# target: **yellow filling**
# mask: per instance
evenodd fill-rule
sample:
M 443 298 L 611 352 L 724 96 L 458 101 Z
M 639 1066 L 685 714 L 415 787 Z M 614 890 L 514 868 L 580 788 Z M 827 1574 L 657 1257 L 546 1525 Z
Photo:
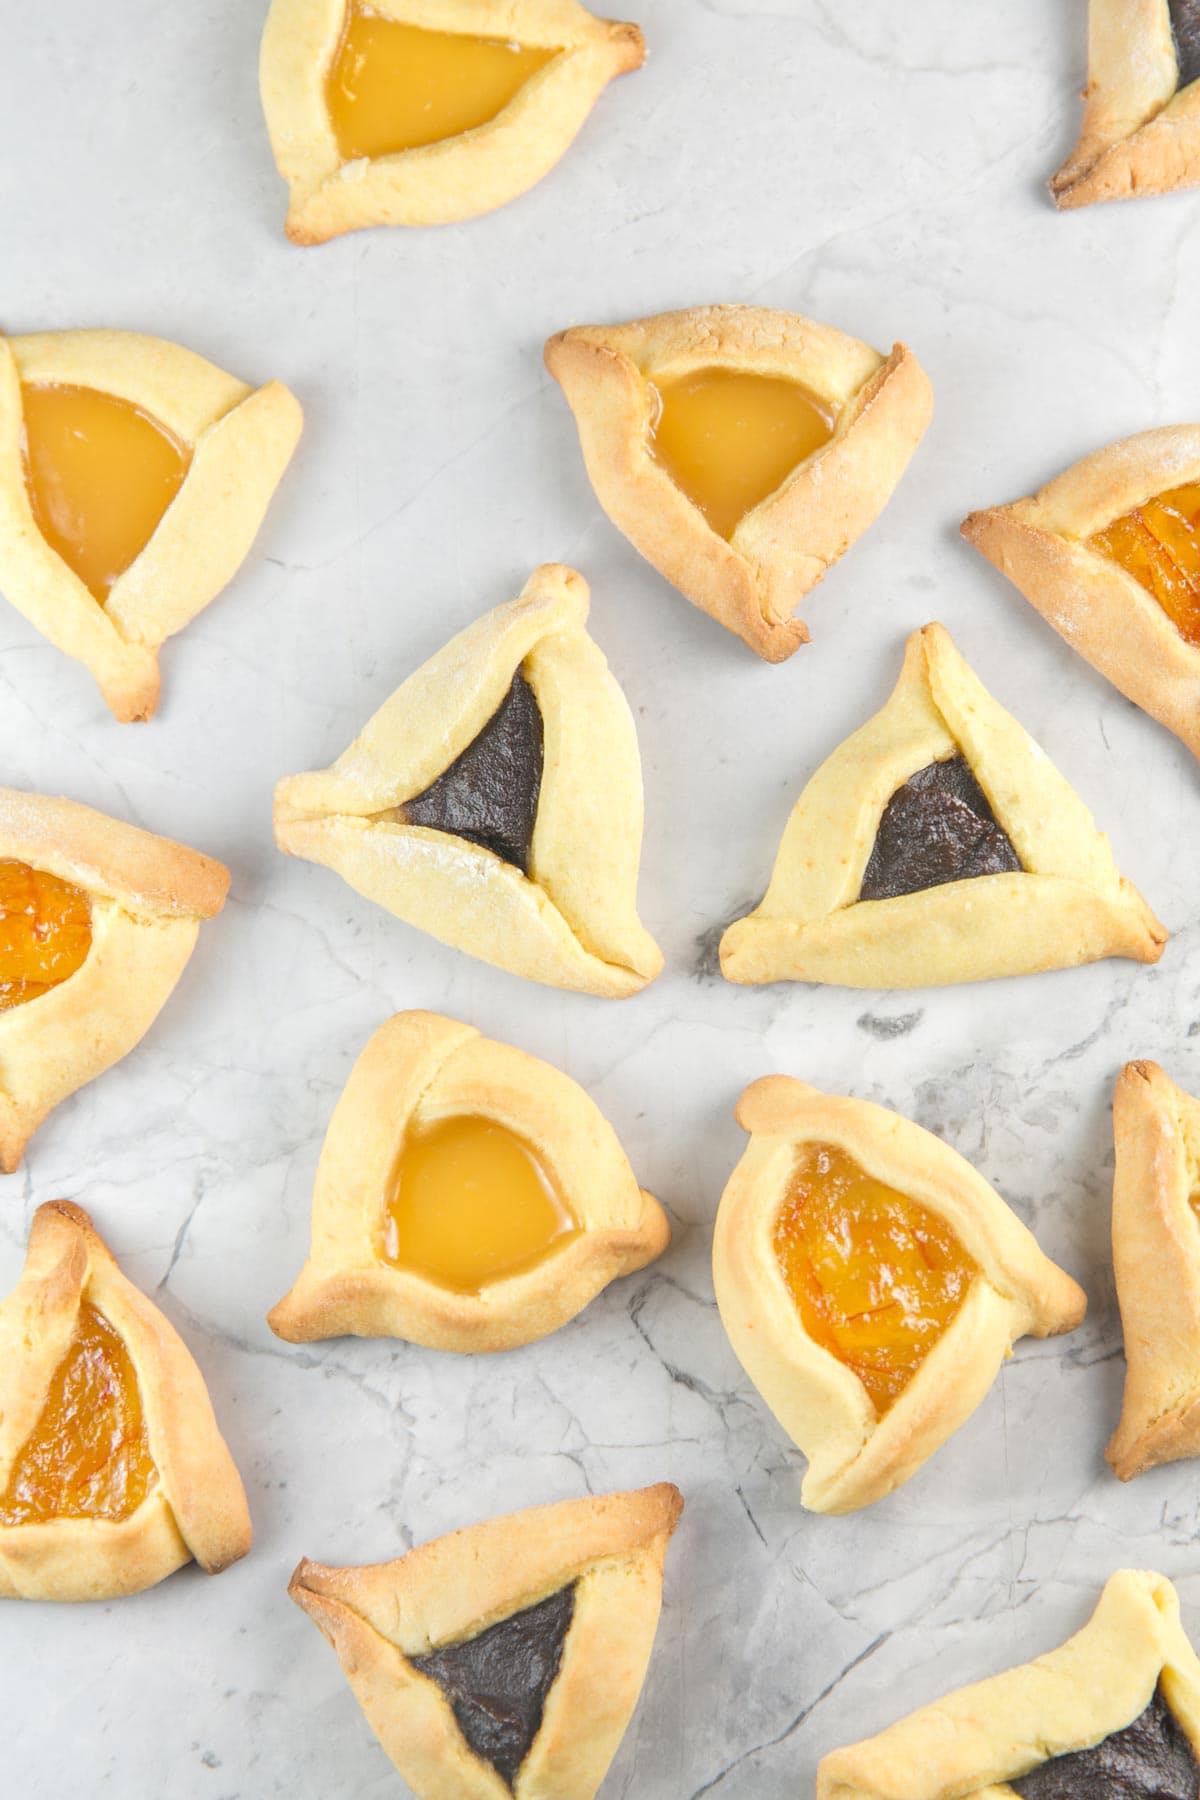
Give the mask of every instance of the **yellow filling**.
M 650 441 L 654 455 L 719 535 L 728 539 L 743 516 L 773 493 L 796 468 L 831 438 L 836 420 L 827 405 L 793 381 L 719 368 L 707 368 L 656 385 L 656 413 Z
M 490 122 L 503 111 L 529 79 L 558 53 L 557 49 L 529 48 L 512 41 L 436 31 L 387 19 L 356 0 L 351 0 L 338 49 L 326 80 L 326 103 L 339 151 L 345 160 L 389 155 L 449 139 Z
M 581 1233 L 580 1223 L 531 1148 L 501 1124 L 481 1117 L 457 1115 L 409 1135 L 402 1150 L 387 1199 L 381 1246 L 384 1259 L 459 1293 L 476 1293 L 487 1284 L 531 1269 Z
M 43 537 L 103 605 L 114 583 L 145 547 L 187 474 L 191 451 L 163 425 L 137 405 L 100 390 L 75 385 L 33 384 L 22 387 L 26 483 L 35 520 Z
M 91 904 L 87 893 L 51 874 L 14 860 L 0 860 L 0 1012 L 41 996 L 74 974 L 86 959 L 92 943 Z
M 978 1269 L 946 1225 L 924 1205 L 871 1177 L 842 1148 L 820 1145 L 806 1147 L 799 1157 L 776 1223 L 774 1245 L 780 1268 L 808 1335 L 858 1376 L 880 1416 L 888 1411 L 956 1315 Z
M 1200 483 L 1190 483 L 1157 495 L 1119 518 L 1087 540 L 1089 546 L 1116 561 L 1152 595 L 1188 643 L 1200 646 Z
M 65 1357 L 53 1375 L 41 1416 L 16 1458 L 0 1503 L 0 1526 L 39 1523 L 62 1517 L 81 1517 L 120 1521 L 133 1515 L 157 1481 L 135 1370 L 123 1341 L 100 1312 L 85 1302 L 80 1309 L 75 1334 Z

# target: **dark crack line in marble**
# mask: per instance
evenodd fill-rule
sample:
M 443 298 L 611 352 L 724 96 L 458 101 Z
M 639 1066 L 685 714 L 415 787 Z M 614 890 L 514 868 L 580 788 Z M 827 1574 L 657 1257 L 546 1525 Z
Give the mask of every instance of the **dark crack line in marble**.
M 778 1734 L 741 1753 L 713 1778 L 694 1791 L 689 1800 L 702 1800 L 702 1796 L 712 1793 L 736 1769 L 753 1757 L 777 1747 L 795 1733 L 807 1720 L 836 1690 L 846 1678 L 867 1661 L 891 1639 L 892 1631 L 885 1631 L 879 1635 L 862 1651 Z

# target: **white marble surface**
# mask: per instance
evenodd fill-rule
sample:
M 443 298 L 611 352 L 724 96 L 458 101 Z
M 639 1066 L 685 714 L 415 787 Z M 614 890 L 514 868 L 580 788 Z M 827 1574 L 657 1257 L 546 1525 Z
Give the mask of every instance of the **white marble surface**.
M 190 1570 L 136 1601 L 67 1610 L 11 1603 L 0 1609 L 0 1787 L 15 1800 L 74 1792 L 136 1800 L 365 1799 L 403 1792 L 319 1637 L 283 1591 L 297 1557 L 368 1561 L 496 1510 L 668 1477 L 688 1495 L 645 1697 L 604 1791 L 615 1800 L 805 1796 L 821 1753 L 953 1685 L 1045 1648 L 1082 1621 L 1109 1570 L 1130 1562 L 1180 1576 L 1190 1625 L 1200 1631 L 1196 1468 L 1183 1464 L 1120 1488 L 1102 1463 L 1123 1376 L 1108 1250 L 1111 1081 L 1126 1056 L 1148 1053 L 1199 1089 L 1195 767 L 1183 749 L 1094 675 L 956 536 L 967 509 L 1025 492 L 1079 454 L 1129 431 L 1196 415 L 1200 199 L 1181 197 L 1055 217 L 1040 185 L 1073 140 L 1083 60 L 1085 0 L 919 0 L 640 0 L 652 61 L 608 92 L 567 161 L 523 202 L 461 229 L 362 234 L 314 251 L 289 248 L 256 94 L 257 3 L 60 0 L 4 10 L 0 64 L 0 251 L 5 329 L 114 323 L 179 338 L 253 381 L 280 375 L 304 400 L 307 434 L 254 553 L 228 593 L 166 651 L 164 710 L 150 727 L 112 724 L 87 676 L 0 607 L 0 772 L 7 783 L 69 794 L 220 854 L 234 870 L 232 899 L 142 1048 L 51 1117 L 20 1174 L 0 1181 L 0 1286 L 15 1279 L 35 1203 L 77 1197 L 194 1348 L 251 1494 L 258 1539 L 249 1560 L 212 1582 Z M 1089 1322 L 1067 1341 L 1023 1345 L 973 1419 L 901 1493 L 865 1514 L 830 1522 L 799 1510 L 799 1463 L 737 1366 L 713 1308 L 707 1249 L 718 1195 L 742 1144 L 731 1107 L 745 1081 L 775 1069 L 888 1103 L 938 1131 L 979 1166 L 1091 1294 Z M 271 845 L 270 791 L 279 774 L 327 762 L 404 674 L 546 558 L 575 562 L 594 584 L 593 629 L 636 710 L 648 793 L 641 911 L 667 952 L 668 972 L 639 999 L 613 1004 L 538 990 L 435 945 Z M 760 893 L 792 798 L 816 762 L 890 690 L 906 631 L 935 616 L 1082 791 L 1174 936 L 1156 970 L 1119 963 L 972 990 L 904 995 L 728 987 L 712 974 L 714 928 Z M 315 1161 L 332 1104 L 365 1037 L 390 1011 L 413 1004 L 445 1010 L 556 1062 L 590 1088 L 676 1225 L 662 1263 L 610 1290 L 556 1338 L 495 1360 L 459 1360 L 385 1342 L 284 1347 L 262 1321 L 300 1263 Z M 601 515 L 585 480 L 568 411 L 540 365 L 541 340 L 563 324 L 730 298 L 811 312 L 883 346 L 903 337 L 932 372 L 938 416 L 892 506 L 809 603 L 814 645 L 769 669 L 660 582 Z

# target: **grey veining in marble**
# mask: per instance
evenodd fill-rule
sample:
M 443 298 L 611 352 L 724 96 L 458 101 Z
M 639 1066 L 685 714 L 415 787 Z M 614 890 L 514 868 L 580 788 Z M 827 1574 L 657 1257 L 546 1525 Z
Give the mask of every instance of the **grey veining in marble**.
M 1180 1577 L 1188 1622 L 1200 1632 L 1196 1468 L 1182 1464 L 1120 1487 L 1103 1465 L 1123 1368 L 1108 1248 L 1111 1081 L 1125 1057 L 1148 1054 L 1200 1089 L 1196 769 L 1184 749 L 1093 674 L 956 535 L 967 510 L 1026 492 L 1080 454 L 1127 432 L 1197 415 L 1198 199 L 1185 196 L 1056 217 L 1040 186 L 1074 139 L 1084 58 L 1085 0 L 964 6 L 960 0 L 638 0 L 651 62 L 609 90 L 559 170 L 519 204 L 463 228 L 356 235 L 315 251 L 290 248 L 255 90 L 261 3 L 63 0 L 0 9 L 0 254 L 5 329 L 112 323 L 178 338 L 253 381 L 281 376 L 304 401 L 306 437 L 252 556 L 227 593 L 166 650 L 162 716 L 149 727 L 112 724 L 85 674 L 0 606 L 0 771 L 5 782 L 70 794 L 221 855 L 234 886 L 156 1029 L 126 1062 L 59 1109 L 0 1193 L 0 1287 L 16 1278 L 32 1207 L 59 1194 L 79 1199 L 197 1353 L 251 1495 L 258 1541 L 250 1559 L 211 1582 L 191 1571 L 118 1606 L 0 1608 L 0 1788 L 15 1800 L 72 1793 L 136 1800 L 374 1800 L 403 1792 L 318 1635 L 284 1595 L 296 1559 L 373 1560 L 492 1511 L 667 1477 L 687 1492 L 648 1689 L 604 1791 L 609 1800 L 783 1800 L 809 1793 L 820 1754 L 947 1688 L 1045 1648 L 1083 1620 L 1108 1572 L 1129 1562 Z M 270 843 L 270 790 L 281 773 L 325 765 L 406 672 L 548 558 L 576 563 L 593 583 L 593 628 L 637 714 L 648 798 L 642 914 L 668 954 L 668 972 L 639 999 L 614 1004 L 536 990 L 427 941 Z M 1090 1294 L 1089 1321 L 1069 1339 L 1022 1345 L 975 1416 L 904 1490 L 866 1514 L 826 1521 L 798 1509 L 799 1463 L 741 1373 L 715 1316 L 708 1262 L 711 1218 L 742 1141 L 731 1108 L 744 1082 L 776 1069 L 892 1105 L 940 1133 L 981 1168 Z M 1085 796 L 1174 936 L 1157 969 L 1117 963 L 974 990 L 903 994 L 726 987 L 714 973 L 714 929 L 760 895 L 792 797 L 823 755 L 887 695 L 909 629 L 940 617 L 996 696 L 1014 709 Z M 614 1287 L 554 1339 L 492 1360 L 454 1359 L 387 1342 L 285 1347 L 262 1320 L 300 1265 L 320 1137 L 355 1054 L 385 1015 L 413 1004 L 449 1011 L 559 1064 L 590 1089 L 674 1219 L 675 1244 L 658 1265 Z M 790 307 L 920 355 L 936 386 L 937 418 L 894 502 L 807 605 L 814 644 L 772 669 L 668 590 L 610 526 L 590 495 L 568 410 L 539 360 L 543 338 L 562 325 L 729 298 Z

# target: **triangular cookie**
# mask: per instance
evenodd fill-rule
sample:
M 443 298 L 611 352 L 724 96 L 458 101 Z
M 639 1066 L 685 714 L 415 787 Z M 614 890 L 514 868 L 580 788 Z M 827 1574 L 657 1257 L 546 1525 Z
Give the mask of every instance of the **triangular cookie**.
M 217 1573 L 250 1550 L 251 1526 L 240 1478 L 218 1430 L 203 1378 L 185 1346 L 161 1312 L 124 1276 L 81 1207 L 53 1201 L 38 1208 L 31 1228 L 26 1264 L 17 1286 L 0 1306 L 0 1596 L 47 1600 L 109 1599 L 140 1592 L 194 1558 L 208 1573 Z
M 534 1341 L 568 1321 L 614 1279 L 643 1267 L 664 1251 L 671 1235 L 665 1213 L 652 1195 L 640 1190 L 615 1134 L 584 1090 L 554 1067 L 440 1015 L 415 1011 L 396 1015 L 377 1030 L 357 1060 L 331 1120 L 315 1179 L 310 1256 L 290 1293 L 270 1313 L 275 1333 L 295 1343 L 339 1335 L 392 1336 L 442 1349 L 470 1352 L 495 1351 Z
M 1127 1369 L 1122 1416 L 1106 1453 L 1115 1473 L 1125 1481 L 1158 1464 L 1200 1455 L 1200 1161 L 1200 1103 L 1175 1085 L 1155 1062 L 1137 1061 L 1126 1064 L 1116 1085 L 1113 1108 L 1115 1151 L 1112 1224 L 1113 1257 L 1124 1336 Z
M 51 643 L 89 668 L 117 720 L 151 718 L 159 696 L 158 649 L 221 593 L 243 562 L 299 437 L 302 412 L 292 393 L 277 381 L 255 390 L 189 351 L 165 340 L 112 330 L 74 330 L 0 339 L 0 591 Z
M 1167 935 L 1137 891 L 1119 875 L 1106 838 L 1097 831 L 1084 803 L 1015 720 L 990 697 L 939 624 L 930 624 L 910 637 L 899 682 L 884 708 L 840 746 L 815 773 L 791 812 L 765 898 L 752 913 L 728 927 L 721 941 L 721 970 L 730 981 L 753 984 L 787 979 L 884 988 L 926 987 L 1071 966 L 1117 954 L 1150 963 L 1160 956 Z
M 1200 1661 L 1184 1632 L 1175 1588 L 1161 1574 L 1122 1570 L 1109 1578 L 1091 1620 L 1063 1645 L 1029 1663 L 948 1694 L 865 1741 L 826 1754 L 818 1769 L 815 1800 L 1015 1800 L 1194 1800 L 1200 1789 Z
M 1094 202 L 1163 193 L 1200 184 L 1200 0 L 1089 0 L 1088 75 L 1081 135 L 1069 158 L 1048 183 L 1059 208 L 1074 208 Z
M 344 232 L 375 225 L 430 225 L 469 219 L 502 206 L 539 182 L 564 155 L 608 82 L 644 61 L 644 42 L 637 26 L 596 18 L 573 0 L 456 0 L 273 0 L 261 43 L 260 92 L 275 161 L 289 188 L 287 235 L 299 244 L 318 244 Z
M 547 1505 L 490 1520 L 425 1544 L 395 1561 L 366 1567 L 331 1568 L 303 1560 L 288 1590 L 332 1643 L 370 1725 L 418 1800 L 589 1800 L 600 1786 L 635 1707 L 646 1673 L 660 1609 L 664 1553 L 684 1505 L 676 1487 L 664 1483 L 644 1490 Z
M 127 1054 L 145 1035 L 180 978 L 198 937 L 200 923 L 222 910 L 230 875 L 223 865 L 195 851 L 66 800 L 0 788 L 0 1170 L 16 1169 L 29 1139 L 53 1107 Z
M 792 616 L 800 602 L 886 505 L 930 420 L 933 396 L 924 370 L 903 344 L 885 358 L 863 342 L 804 317 L 757 307 L 726 305 L 669 313 L 614 327 L 575 327 L 549 339 L 544 357 L 574 413 L 589 478 L 604 510 L 635 546 L 678 590 L 771 662 L 785 659 L 810 638 L 806 624 Z
M 774 1075 L 751 1083 L 737 1105 L 738 1122 L 753 1135 L 722 1196 L 714 1232 L 713 1277 L 722 1323 L 742 1364 L 783 1428 L 810 1459 L 800 1498 L 813 1511 L 844 1514 L 878 1500 L 909 1479 L 977 1408 L 1019 1336 L 1052 1336 L 1077 1326 L 1087 1302 L 1079 1286 L 1043 1254 L 1033 1237 L 979 1173 L 939 1138 L 882 1106 L 822 1092 L 798 1080 Z
M 1047 483 L 1035 496 L 973 513 L 962 524 L 963 535 L 1016 586 L 1066 642 L 1131 700 L 1177 735 L 1200 757 L 1200 425 L 1180 425 L 1143 432 L 1089 455 Z
M 642 830 L 642 784 L 635 730 L 626 700 L 585 628 L 589 588 L 581 575 L 560 565 L 546 565 L 533 573 L 521 595 L 466 629 L 401 685 L 329 770 L 286 778 L 276 790 L 275 835 L 282 851 L 334 868 L 354 889 L 440 940 L 528 979 L 614 998 L 635 993 L 660 972 L 663 958 L 636 915 L 636 889 Z

